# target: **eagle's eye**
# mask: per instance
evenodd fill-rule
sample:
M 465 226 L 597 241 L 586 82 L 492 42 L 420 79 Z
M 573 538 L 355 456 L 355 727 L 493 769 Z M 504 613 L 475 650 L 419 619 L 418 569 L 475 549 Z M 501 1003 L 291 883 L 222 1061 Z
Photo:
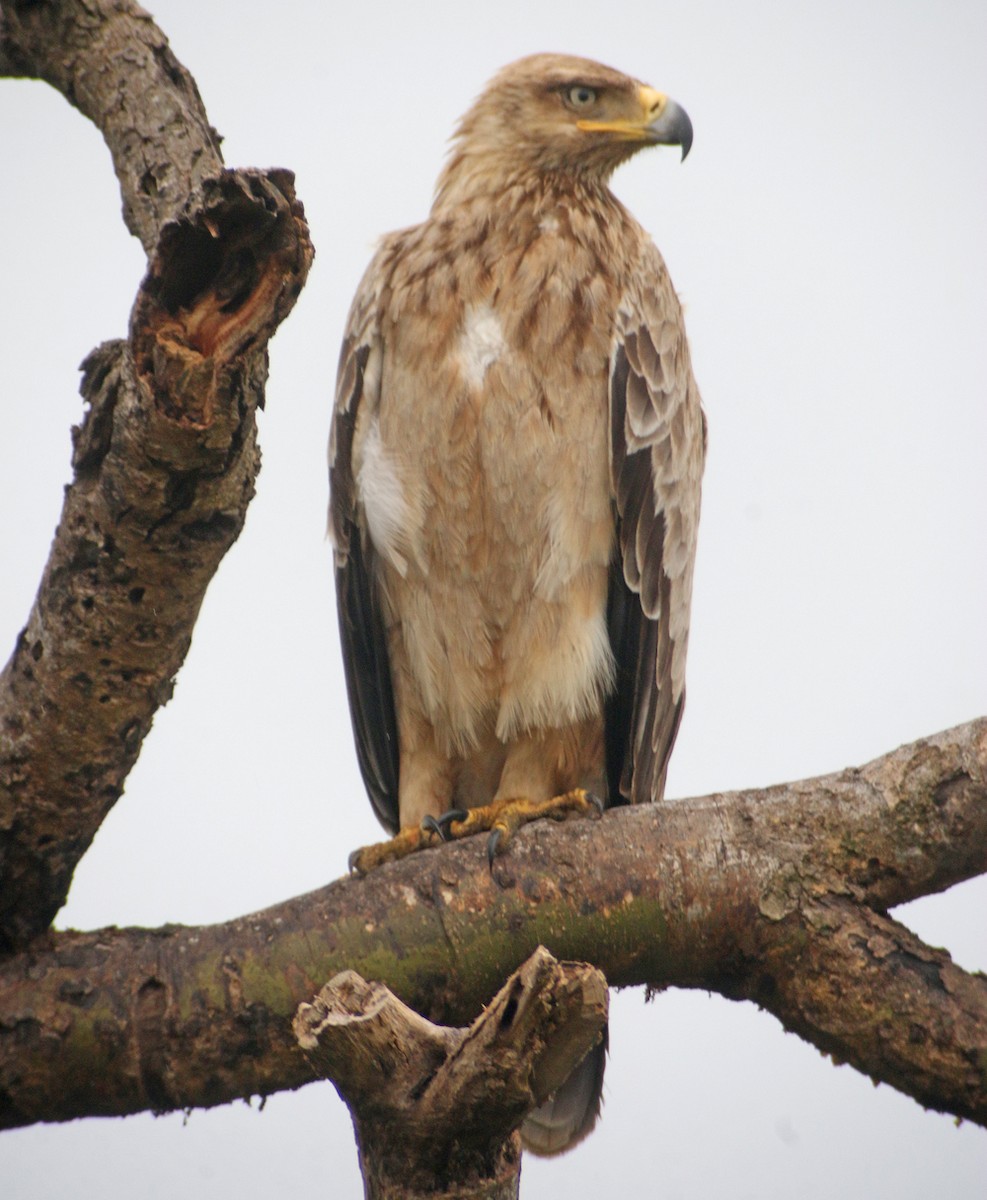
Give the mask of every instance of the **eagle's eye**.
M 574 110 L 585 110 L 594 105 L 599 95 L 594 88 L 582 84 L 578 84 L 569 88 L 566 93 L 567 102 Z

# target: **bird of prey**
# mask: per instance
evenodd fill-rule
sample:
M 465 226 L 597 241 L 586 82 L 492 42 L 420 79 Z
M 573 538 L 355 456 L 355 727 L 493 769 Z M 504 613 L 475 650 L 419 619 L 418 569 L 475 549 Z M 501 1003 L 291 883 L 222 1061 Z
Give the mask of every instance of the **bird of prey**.
M 345 671 L 360 766 L 375 812 L 394 839 L 356 852 L 353 866 L 362 871 L 445 836 L 489 830 L 488 853 L 501 852 L 518 824 L 541 814 L 660 799 L 684 700 L 685 665 L 706 429 L 677 297 L 658 249 L 607 187 L 613 169 L 643 147 L 669 143 L 688 153 L 693 129 L 683 108 L 651 87 L 588 59 L 542 54 L 516 62 L 497 74 L 460 123 L 427 220 L 383 238 L 354 298 L 341 352 L 330 444 L 330 520 Z M 603 1049 L 524 1130 L 528 1145 L 544 1154 L 561 1150 L 589 1131 L 599 1106 Z

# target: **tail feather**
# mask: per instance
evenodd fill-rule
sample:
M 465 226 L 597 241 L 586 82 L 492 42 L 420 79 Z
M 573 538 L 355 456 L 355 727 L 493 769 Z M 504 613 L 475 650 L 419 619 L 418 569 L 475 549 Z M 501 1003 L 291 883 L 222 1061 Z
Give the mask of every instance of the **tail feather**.
M 522 1144 L 525 1149 L 539 1156 L 553 1156 L 569 1150 L 586 1137 L 594 1128 L 602 1106 L 602 1095 L 608 1039 L 606 1028 L 602 1039 L 586 1056 L 555 1094 L 526 1118 L 521 1127 Z

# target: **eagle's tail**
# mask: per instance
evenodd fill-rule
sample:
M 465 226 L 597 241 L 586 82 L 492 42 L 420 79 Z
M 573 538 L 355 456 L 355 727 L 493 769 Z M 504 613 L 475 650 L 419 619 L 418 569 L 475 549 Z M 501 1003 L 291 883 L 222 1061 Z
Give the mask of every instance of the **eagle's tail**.
M 566 1151 L 576 1145 L 593 1130 L 602 1106 L 602 1094 L 608 1039 L 606 1027 L 602 1039 L 586 1056 L 554 1096 L 526 1117 L 521 1127 L 522 1144 L 525 1149 L 539 1156 L 552 1156 Z

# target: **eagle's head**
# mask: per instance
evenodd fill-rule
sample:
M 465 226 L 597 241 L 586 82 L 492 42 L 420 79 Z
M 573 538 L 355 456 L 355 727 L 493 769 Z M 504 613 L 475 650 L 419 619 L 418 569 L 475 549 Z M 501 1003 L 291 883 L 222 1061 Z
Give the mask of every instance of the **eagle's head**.
M 647 85 L 606 66 L 584 58 L 541 53 L 520 60 L 500 70 L 464 116 L 456 132 L 449 162 L 439 182 L 439 194 L 466 184 L 471 192 L 488 179 L 492 189 L 503 185 L 505 179 L 527 173 L 603 182 L 620 163 L 645 146 L 660 144 L 680 145 L 683 159 L 691 148 L 693 133 L 688 115 L 676 102 Z

